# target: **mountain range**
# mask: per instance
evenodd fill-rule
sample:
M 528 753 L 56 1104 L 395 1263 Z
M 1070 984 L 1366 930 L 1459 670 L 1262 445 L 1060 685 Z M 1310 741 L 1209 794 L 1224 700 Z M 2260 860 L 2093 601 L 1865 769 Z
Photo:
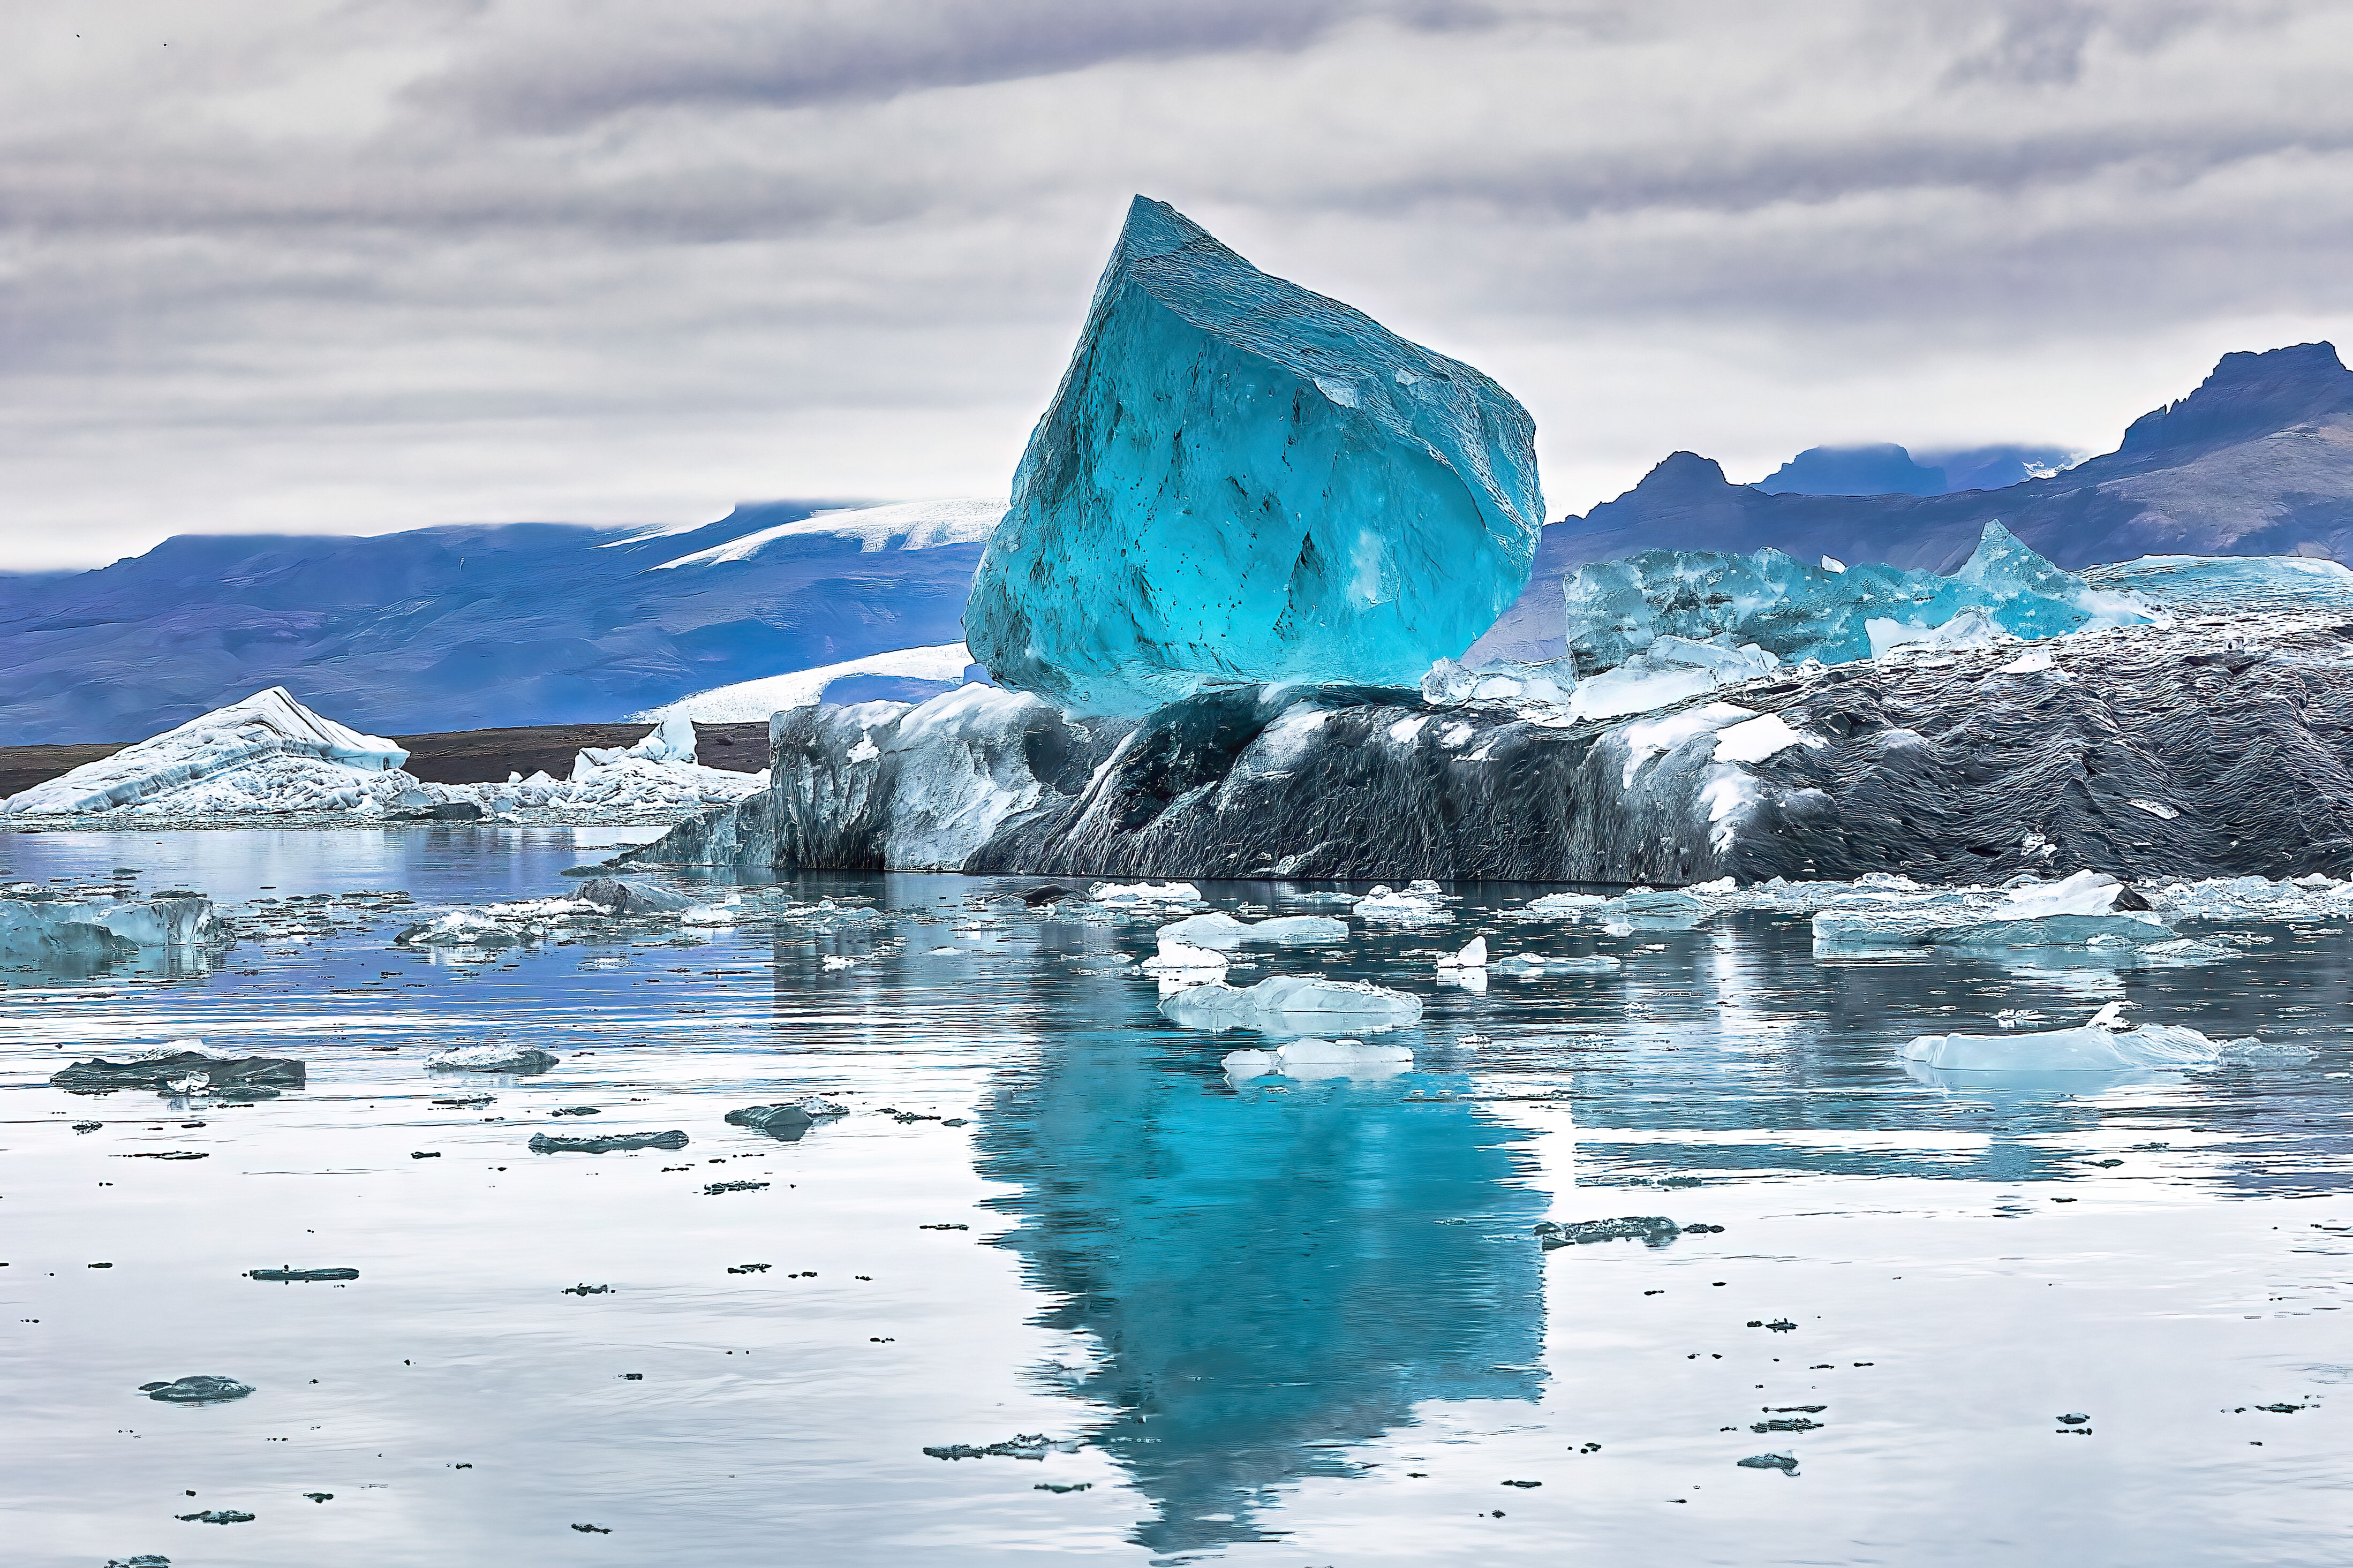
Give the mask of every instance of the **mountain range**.
M 0 576 L 0 745 L 141 739 L 266 687 L 283 684 L 317 710 L 375 734 L 611 721 L 704 689 L 907 647 L 956 643 L 968 584 L 1003 501 L 965 500 L 856 509 L 797 500 L 744 506 L 710 525 L 677 532 L 545 523 L 435 527 L 372 537 L 174 536 L 143 554 L 88 573 Z
M 2065 568 L 2158 554 L 2318 555 L 2353 563 L 2353 378 L 2329 342 L 2227 354 L 2191 395 L 2134 420 L 2116 450 L 2052 475 L 1997 489 L 1936 494 L 1829 495 L 1779 492 L 1729 482 L 1717 462 L 1685 450 L 1670 455 L 1624 496 L 1546 527 L 1529 586 L 1469 657 L 1540 659 L 1562 652 L 1562 580 L 1580 564 L 1652 550 L 1753 552 L 1770 546 L 1809 561 L 1819 555 L 1947 572 L 1968 558 L 1988 521 L 1994 521 Z
M 358 729 L 389 734 L 611 721 L 724 686 L 961 640 L 963 604 L 1002 501 L 987 499 L 858 508 L 802 500 L 743 505 L 723 520 L 682 532 L 543 523 L 436 527 L 367 538 L 177 535 L 142 555 L 85 573 L 0 574 L 0 745 L 139 739 L 273 684 Z M 2063 567 L 2171 553 L 2322 555 L 2353 563 L 2353 377 L 2327 342 L 2226 355 L 2191 395 L 2133 421 L 2116 451 L 2015 484 L 1955 489 L 1967 479 L 2038 470 L 2064 455 L 2024 446 L 1915 457 L 1900 447 L 1811 449 L 1758 485 L 1733 485 L 1713 459 L 1674 452 L 1622 497 L 1546 526 L 1528 587 L 1468 657 L 1539 659 L 1561 652 L 1562 581 L 1581 563 L 1654 550 L 1759 550 L 1950 571 L 1993 519 Z M 1891 480 L 1914 493 L 1805 493 Z

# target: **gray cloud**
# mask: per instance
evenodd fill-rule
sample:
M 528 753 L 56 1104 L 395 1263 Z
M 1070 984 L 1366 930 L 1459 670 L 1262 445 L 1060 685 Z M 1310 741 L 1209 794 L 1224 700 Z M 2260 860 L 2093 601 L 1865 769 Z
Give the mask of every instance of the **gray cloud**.
M 1297 51 L 1346 22 L 1379 16 L 1421 31 L 1458 29 L 1492 23 L 1495 12 L 1470 0 L 853 0 L 835 5 L 718 6 L 674 15 L 668 25 L 649 30 L 639 14 L 575 14 L 559 29 L 501 30 L 482 51 L 454 69 L 418 82 L 412 93 L 423 106 L 452 106 L 484 122 L 542 132 L 568 130 L 632 110 L 735 103 L 785 107 L 887 99 L 912 92 L 1058 75 L 1113 61 L 1155 61 L 1247 51 Z
M 1533 408 L 1555 504 L 1582 510 L 1679 446 L 1759 471 L 1820 441 L 2105 443 L 2135 414 L 2189 389 L 2218 353 L 2347 331 L 2353 118 L 2335 62 L 2353 55 L 2353 13 L 2322 0 L 1754 5 L 1721 0 L 1132 4 L 674 0 L 659 14 L 588 0 L 285 6 L 129 0 L 101 25 L 0 17 L 0 566 L 102 558 L 191 527 L 371 531 L 469 517 L 691 521 L 746 495 L 952 493 L 1000 487 L 1053 383 L 1128 195 L 1170 198 L 1251 258 L 1496 374 Z

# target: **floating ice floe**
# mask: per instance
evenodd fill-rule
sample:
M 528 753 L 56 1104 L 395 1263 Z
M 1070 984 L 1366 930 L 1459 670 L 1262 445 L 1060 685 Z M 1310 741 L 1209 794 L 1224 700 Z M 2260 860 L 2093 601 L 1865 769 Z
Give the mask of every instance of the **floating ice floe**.
M 1160 937 L 1157 953 L 1141 964 L 1142 971 L 1160 977 L 1165 984 L 1206 984 L 1221 978 L 1228 970 L 1228 959 L 1219 952 L 1187 944 L 1164 932 Z
M 1305 1080 L 1344 1078 L 1357 1079 L 1393 1077 L 1412 1068 L 1411 1048 L 1399 1045 L 1369 1044 L 1355 1039 L 1328 1040 L 1308 1037 L 1292 1041 L 1272 1050 L 1240 1050 L 1227 1054 L 1219 1063 L 1229 1079 L 1237 1082 L 1261 1077 L 1279 1076 Z
M 1254 922 L 1244 921 L 1220 911 L 1187 917 L 1159 928 L 1158 935 L 1164 943 L 1171 941 L 1228 951 L 1251 942 L 1282 945 L 1313 945 L 1346 941 L 1349 930 L 1345 921 L 1322 916 L 1280 917 Z
M 1113 908 L 1198 903 L 1205 901 L 1196 886 L 1188 882 L 1153 883 L 1140 882 L 1133 884 L 1099 883 L 1090 889 L 1089 897 L 1092 901 Z
M 2009 1032 L 1989 1036 L 1960 1034 L 1918 1037 L 1900 1050 L 1900 1058 L 1948 1072 L 2107 1072 L 2124 1069 L 2192 1071 L 2227 1065 L 2295 1065 L 2310 1059 L 2312 1053 L 2303 1047 L 2269 1044 L 2253 1037 L 2217 1043 L 2196 1029 L 2179 1026 L 2145 1025 L 2126 1031 L 2103 1026 L 2098 1021 L 2073 1028 L 2037 1032 Z
M 1436 903 L 1430 895 L 1410 891 L 1400 893 L 1385 885 L 1376 885 L 1368 895 L 1356 902 L 1353 912 L 1360 919 L 1377 923 L 1403 925 L 1451 924 L 1454 917 Z M 1434 883 L 1428 885 L 1431 895 L 1438 891 Z
M 1622 960 L 1605 954 L 1583 956 L 1550 956 L 1531 952 L 1520 952 L 1496 962 L 1491 967 L 1497 972 L 1528 977 L 1548 974 L 1594 973 L 1616 973 L 1622 968 Z
M 1320 1025 L 1340 1020 L 1356 1028 L 1374 1030 L 1408 1026 L 1419 1021 L 1423 1006 L 1419 997 L 1361 982 L 1331 981 L 1318 977 L 1276 976 L 1240 990 L 1219 982 L 1187 988 L 1162 1000 L 1160 1011 L 1182 1026 L 1217 1030 L 1246 1026 L 1266 1034 L 1307 1036 Z
M 449 1047 L 431 1053 L 424 1059 L 423 1066 L 429 1070 L 446 1070 L 525 1074 L 542 1073 L 558 1065 L 559 1058 L 537 1048 L 501 1043 Z
M 1709 902 L 1689 890 L 1638 888 L 1614 897 L 1570 892 L 1542 896 L 1511 914 L 1515 918 L 1590 920 L 1603 923 L 1605 930 L 1614 927 L 1657 929 L 1689 929 L 1704 921 L 1712 911 Z

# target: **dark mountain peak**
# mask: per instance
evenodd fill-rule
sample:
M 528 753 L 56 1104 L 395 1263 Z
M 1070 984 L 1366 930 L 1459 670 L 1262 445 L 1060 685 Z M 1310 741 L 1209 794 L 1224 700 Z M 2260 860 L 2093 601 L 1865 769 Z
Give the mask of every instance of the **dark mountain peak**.
M 1653 500 L 1670 500 L 1704 498 L 1731 487 L 1718 461 L 1687 451 L 1676 451 L 1660 462 L 1641 479 L 1631 495 L 1640 495 Z
M 2161 449 L 2193 452 L 2269 435 L 2330 414 L 2353 408 L 2353 374 L 2343 365 L 2333 344 L 2325 342 L 2293 345 L 2261 353 L 2226 353 L 2210 376 L 2189 396 L 2139 417 L 2126 431 L 2116 456 L 2138 456 Z

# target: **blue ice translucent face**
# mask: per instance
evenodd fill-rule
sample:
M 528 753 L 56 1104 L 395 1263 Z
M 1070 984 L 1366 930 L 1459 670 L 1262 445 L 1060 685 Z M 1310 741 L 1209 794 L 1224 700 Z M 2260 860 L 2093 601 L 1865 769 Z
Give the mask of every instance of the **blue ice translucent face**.
M 1017 470 L 1010 509 L 986 552 L 965 615 L 967 644 L 1000 683 L 1038 692 L 1078 711 L 1137 714 L 1209 686 L 1271 682 L 1412 685 L 1436 658 L 1457 657 L 1510 605 L 1527 578 L 1543 517 L 1529 415 L 1479 371 L 1399 338 L 1352 308 L 1260 272 L 1169 206 L 1138 196 L 1099 287 L 1071 363 Z
M 2155 618 L 2147 606 L 2129 595 L 2105 591 L 2050 563 L 1992 521 L 1968 561 L 1949 576 L 1875 564 L 1808 565 L 1771 548 L 1750 555 L 1704 552 L 1654 552 L 1581 567 L 1566 586 L 1568 650 L 1581 674 L 1614 668 L 1665 635 L 1701 642 L 1720 637 L 1736 646 L 1755 643 L 1786 661 L 1813 658 L 1829 665 L 1873 656 L 1872 621 L 1908 629 L 1941 627 L 1965 610 L 1983 610 L 1993 627 L 2024 640 L 2053 637 L 2097 625 L 2132 624 Z

